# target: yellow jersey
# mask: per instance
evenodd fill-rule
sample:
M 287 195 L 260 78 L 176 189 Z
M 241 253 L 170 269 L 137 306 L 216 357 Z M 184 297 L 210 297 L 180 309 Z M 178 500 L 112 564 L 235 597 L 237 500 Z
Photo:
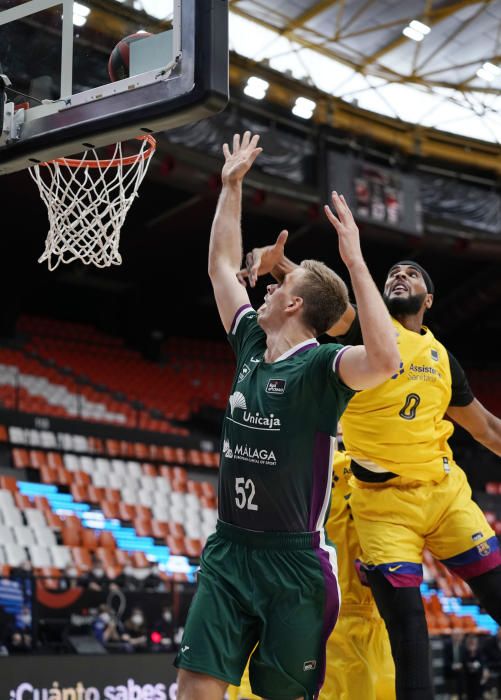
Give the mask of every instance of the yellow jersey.
M 370 616 L 375 615 L 374 601 L 369 587 L 361 584 L 354 561 L 363 557 L 350 508 L 351 489 L 349 483 L 352 474 L 350 464 L 351 460 L 344 451 L 337 450 L 334 457 L 332 491 L 329 516 L 325 526 L 328 538 L 335 544 L 338 555 L 338 577 L 342 600 L 340 614 L 344 614 L 354 606 L 359 606 L 361 612 L 365 608 Z
M 349 455 L 360 465 L 374 471 L 386 471 L 414 480 L 441 481 L 449 471 L 452 455 L 448 440 L 453 432 L 453 423 L 443 418 L 451 401 L 452 387 L 451 362 L 454 358 L 425 326 L 420 334 L 409 330 L 393 318 L 401 360 L 399 373 L 373 389 L 360 391 L 350 401 L 341 419 L 344 444 Z M 467 400 L 455 405 L 467 405 L 474 397 L 466 392 Z M 469 391 L 464 373 L 454 359 L 456 365 Z

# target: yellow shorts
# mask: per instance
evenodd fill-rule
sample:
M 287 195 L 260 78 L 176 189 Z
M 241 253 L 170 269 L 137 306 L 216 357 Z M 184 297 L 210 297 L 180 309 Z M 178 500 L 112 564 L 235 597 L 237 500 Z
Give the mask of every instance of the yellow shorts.
M 501 557 L 498 540 L 479 507 L 473 502 L 471 489 L 464 473 L 457 465 L 451 463 L 451 471 L 440 483 L 411 481 L 400 478 L 381 484 L 369 484 L 352 478 L 351 484 L 353 488 L 350 504 L 362 550 L 364 563 L 370 567 L 377 567 L 395 587 L 419 586 L 422 580 L 422 555 L 424 547 L 456 574 L 466 580 L 490 570 L 501 564 Z
M 327 664 L 325 681 L 318 700 L 395 700 L 395 670 L 388 637 L 384 623 L 376 614 L 371 618 L 348 614 L 341 615 L 327 645 Z
M 336 545 L 339 570 L 339 583 L 342 601 L 340 617 L 327 645 L 326 677 L 319 698 L 323 700 L 395 700 L 395 671 L 389 642 L 385 626 L 379 615 L 370 588 L 361 584 L 355 566 L 355 561 L 361 558 L 361 549 L 353 521 L 351 507 L 351 460 L 344 452 L 338 451 L 335 456 L 333 467 L 333 485 L 330 514 L 326 526 L 328 537 Z
M 227 693 L 228 695 L 228 700 L 260 700 L 259 696 L 254 695 L 251 689 L 249 677 L 249 664 L 247 664 L 242 677 L 240 687 L 230 686 L 229 685 Z

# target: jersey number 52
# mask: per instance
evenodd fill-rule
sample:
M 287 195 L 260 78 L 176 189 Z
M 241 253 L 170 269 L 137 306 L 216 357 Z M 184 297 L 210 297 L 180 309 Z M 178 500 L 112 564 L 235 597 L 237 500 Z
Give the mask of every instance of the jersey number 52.
M 247 480 L 243 477 L 237 477 L 235 480 L 235 489 L 237 495 L 235 499 L 236 504 L 239 509 L 243 509 L 247 508 L 248 510 L 257 511 L 259 506 L 253 502 L 255 494 L 255 486 L 252 480 L 248 478 Z

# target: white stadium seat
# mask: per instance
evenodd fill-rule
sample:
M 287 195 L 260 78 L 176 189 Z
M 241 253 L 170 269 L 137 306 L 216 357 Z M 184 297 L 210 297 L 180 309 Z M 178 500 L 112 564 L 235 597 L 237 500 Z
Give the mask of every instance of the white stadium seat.
M 47 528 L 47 523 L 44 512 L 34 508 L 30 508 L 23 511 L 28 525 L 36 532 L 37 529 L 42 529 Z
M 0 525 L 0 540 L 1 544 L 14 543 L 15 539 L 13 535 L 12 530 L 9 526 L 5 525 Z
M 9 426 L 9 436 L 10 442 L 17 444 L 21 444 L 22 445 L 27 444 L 27 441 L 25 433 L 25 429 L 15 426 Z
M 40 432 L 41 445 L 46 448 L 57 448 L 57 442 L 55 434 L 51 431 L 46 430 Z
M 69 547 L 62 545 L 54 545 L 50 547 L 50 551 L 53 563 L 53 566 L 60 569 L 64 569 L 72 563 L 72 559 L 71 554 Z
M 0 509 L 4 507 L 15 507 L 14 499 L 11 492 L 5 489 L 0 489 Z
M 15 540 L 16 543 L 22 546 L 35 545 L 36 541 L 34 533 L 29 526 L 16 526 L 12 528 Z
M 49 546 L 56 545 L 57 541 L 56 537 L 54 533 L 50 528 L 46 527 L 41 527 L 35 531 L 35 535 L 36 541 L 38 545 Z
M 63 458 L 65 466 L 68 471 L 73 472 L 80 471 L 81 469 L 80 459 L 77 455 L 70 453 L 66 453 Z
M 17 567 L 27 560 L 27 554 L 25 548 L 20 545 L 13 543 L 8 543 L 4 545 L 4 549 L 6 557 L 6 563 L 11 566 Z
M 15 507 L 10 507 L 0 506 L 2 508 L 3 516 L 2 514 L 4 524 L 12 526 L 21 526 L 24 524 L 23 521 L 21 511 Z
M 37 568 L 48 567 L 52 566 L 52 561 L 48 547 L 37 545 L 31 545 L 27 547 L 30 558 L 33 567 Z
M 95 461 L 93 457 L 87 456 L 80 456 L 80 470 L 91 475 L 95 472 L 96 467 L 95 466 Z

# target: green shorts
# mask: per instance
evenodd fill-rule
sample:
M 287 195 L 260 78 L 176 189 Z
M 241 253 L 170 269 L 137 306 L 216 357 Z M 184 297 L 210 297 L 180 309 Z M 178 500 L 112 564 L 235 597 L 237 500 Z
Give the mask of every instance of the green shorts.
M 181 645 L 174 664 L 179 668 L 209 675 L 233 685 L 238 685 L 250 654 L 250 680 L 253 693 L 273 700 L 289 700 L 300 697 L 310 700 L 316 698 L 324 679 L 326 642 L 336 622 L 339 608 L 336 556 L 334 548 L 326 543 L 323 531 L 312 533 L 262 533 L 243 529 L 218 521 L 216 532 L 208 540 L 202 556 L 197 591 L 190 608 Z

